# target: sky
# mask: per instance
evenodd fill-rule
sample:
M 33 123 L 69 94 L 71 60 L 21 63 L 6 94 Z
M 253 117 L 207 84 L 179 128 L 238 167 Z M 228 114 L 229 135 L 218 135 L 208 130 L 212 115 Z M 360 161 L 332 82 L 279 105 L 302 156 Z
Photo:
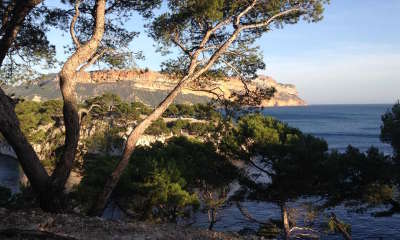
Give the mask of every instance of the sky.
M 257 43 L 261 48 L 267 68 L 259 73 L 270 76 L 282 83 L 288 83 L 296 85 L 300 96 L 309 104 L 360 104 L 393 103 L 400 98 L 400 0 L 332 0 L 326 7 L 323 20 L 317 23 L 308 23 L 302 22 L 269 32 L 259 39 Z M 140 36 L 134 40 L 131 45 L 132 49 L 142 51 L 146 60 L 136 62 L 141 67 L 159 71 L 161 62 L 169 58 L 157 53 L 154 41 L 148 37 L 143 25 L 146 24 L 139 15 L 130 20 L 126 26 L 134 26 L 136 31 L 141 31 Z M 62 47 L 65 41 L 70 41 L 69 35 L 62 36 L 59 31 L 51 31 L 49 37 L 51 42 L 56 44 L 59 59 L 65 58 Z

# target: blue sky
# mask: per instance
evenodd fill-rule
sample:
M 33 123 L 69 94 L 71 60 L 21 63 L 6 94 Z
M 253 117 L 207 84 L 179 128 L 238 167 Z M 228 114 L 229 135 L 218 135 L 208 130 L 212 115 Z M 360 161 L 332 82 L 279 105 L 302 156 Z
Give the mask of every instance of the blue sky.
M 287 26 L 283 29 L 275 30 L 263 36 L 258 42 L 261 47 L 267 67 L 261 73 L 270 76 L 283 83 L 291 83 L 297 86 L 300 96 L 310 104 L 375 103 L 394 103 L 400 96 L 400 0 L 331 0 L 331 4 L 327 5 L 323 21 L 316 23 L 303 23 Z M 136 30 L 143 32 L 131 45 L 133 49 L 144 51 L 145 61 L 137 61 L 140 67 L 147 67 L 154 70 L 159 70 L 161 61 L 168 59 L 155 51 L 154 43 L 144 31 L 142 19 L 138 16 L 128 22 L 128 26 L 134 26 Z M 60 32 L 52 31 L 49 38 L 56 43 L 59 59 L 65 58 L 62 46 L 66 41 L 70 41 L 69 35 L 61 36 Z

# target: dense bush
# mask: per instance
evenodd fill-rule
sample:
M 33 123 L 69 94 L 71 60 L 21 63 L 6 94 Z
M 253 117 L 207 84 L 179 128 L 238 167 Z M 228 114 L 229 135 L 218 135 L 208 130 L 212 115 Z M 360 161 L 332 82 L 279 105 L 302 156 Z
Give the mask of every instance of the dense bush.
M 139 119 L 140 114 L 149 114 L 151 111 L 151 109 L 142 103 L 138 102 L 134 102 L 130 103 L 122 101 L 120 97 L 114 94 L 107 93 L 93 98 L 91 98 L 86 100 L 83 106 L 88 109 L 91 109 L 90 114 L 97 117 L 102 117 L 107 116 L 111 114 L 117 114 L 123 117 L 127 117 L 134 120 Z
M 16 105 L 15 111 L 20 122 L 20 125 L 23 132 L 28 139 L 30 141 L 34 143 L 42 143 L 46 138 L 46 131 L 37 127 L 42 126 L 52 123 L 55 123 L 53 117 L 62 115 L 62 101 L 58 100 L 51 100 L 44 102 L 40 102 L 30 101 L 26 100 L 21 102 Z
M 382 116 L 382 120 L 381 133 L 380 137 L 383 142 L 391 144 L 393 148 L 396 160 L 400 162 L 400 104 L 399 102 L 393 106 L 392 109 Z
M 238 121 L 238 123 L 232 134 L 227 136 L 225 149 L 228 149 L 238 157 L 246 162 L 251 166 L 255 166 L 262 174 L 266 174 L 271 180 L 271 182 L 262 184 L 252 183 L 248 186 L 253 189 L 254 197 L 282 204 L 288 201 L 295 200 L 300 197 L 314 194 L 318 188 L 317 183 L 321 165 L 325 158 L 327 150 L 327 145 L 325 141 L 306 134 L 301 133 L 298 129 L 289 126 L 273 118 L 264 116 L 259 114 L 243 115 Z M 258 157 L 258 160 L 253 158 Z
M 343 203 L 351 203 L 352 207 L 362 207 L 369 206 L 373 207 L 388 203 L 394 194 L 392 182 L 393 176 L 392 167 L 392 163 L 389 157 L 380 152 L 377 148 L 372 147 L 365 153 L 359 151 L 359 149 L 349 146 L 343 154 L 335 150 L 329 154 L 324 162 L 321 181 L 324 185 L 325 196 L 328 201 L 326 205 L 334 206 Z
M 190 122 L 191 121 L 187 120 L 177 119 L 179 120 L 169 122 L 167 125 L 167 126 L 171 131 L 174 135 L 180 135 L 183 130 L 187 130 L 188 126 L 190 126 Z
M 145 130 L 145 134 L 153 135 L 157 135 L 156 136 L 170 133 L 170 131 L 167 126 L 167 125 L 163 119 L 161 118 L 160 118 L 155 121 Z
M 120 151 L 122 148 L 124 143 L 124 139 L 120 136 L 120 133 L 125 131 L 125 129 L 120 127 L 116 127 L 108 128 L 107 128 L 103 130 L 99 130 L 94 133 L 90 138 L 81 140 L 85 143 L 85 144 L 90 152 L 98 152 L 104 155 L 110 154 L 114 152 L 115 151 Z
M 282 206 L 289 201 L 294 201 L 299 198 L 305 197 L 318 196 L 323 204 L 320 209 L 344 204 L 358 210 L 390 204 L 394 206 L 389 212 L 394 212 L 398 205 L 396 201 L 396 183 L 395 179 L 397 168 L 390 157 L 386 156 L 377 149 L 372 147 L 365 153 L 361 152 L 356 148 L 349 146 L 346 151 L 342 153 L 334 150 L 329 152 L 327 144 L 324 140 L 303 133 L 298 130 L 270 117 L 266 117 L 259 114 L 244 115 L 238 120 L 238 124 L 232 130 L 221 142 L 221 150 L 231 156 L 242 160 L 261 174 L 268 177 L 269 181 L 265 182 L 260 182 L 250 176 L 242 179 L 242 183 L 246 188 L 249 198 L 275 203 Z
M 191 135 L 200 136 L 204 136 L 210 133 L 215 130 L 215 123 L 213 122 L 191 122 L 188 120 L 177 119 L 179 120 L 169 122 L 167 125 L 168 129 L 175 135 L 179 135 L 183 132 L 185 132 Z
M 220 118 L 221 116 L 219 112 L 214 109 L 211 105 L 203 104 L 195 104 L 191 105 L 185 104 L 171 104 L 168 108 L 163 115 L 163 117 L 171 117 L 175 118 L 179 117 L 192 118 L 208 120 Z
M 197 208 L 199 203 L 196 191 L 206 186 L 210 189 L 224 187 L 236 177 L 236 168 L 225 158 L 218 154 L 213 144 L 200 142 L 181 137 L 171 139 L 164 144 L 157 142 L 148 147 L 138 147 L 133 154 L 131 162 L 114 192 L 114 199 L 127 208 L 131 209 L 145 217 L 174 220 Z M 84 177 L 81 184 L 78 188 L 78 195 L 83 203 L 89 203 L 100 189 L 105 177 L 110 173 L 116 163 L 117 159 L 112 157 L 87 156 L 83 170 Z

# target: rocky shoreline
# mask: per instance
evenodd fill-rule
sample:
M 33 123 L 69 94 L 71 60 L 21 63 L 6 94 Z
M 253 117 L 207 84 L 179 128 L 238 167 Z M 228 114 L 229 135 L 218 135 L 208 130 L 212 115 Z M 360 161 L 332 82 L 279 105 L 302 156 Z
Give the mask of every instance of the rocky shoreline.
M 241 236 L 235 233 L 224 233 L 179 226 L 175 224 L 157 224 L 148 222 L 107 220 L 96 217 L 87 217 L 74 214 L 55 214 L 45 213 L 38 209 L 21 211 L 12 211 L 4 208 L 0 208 L 0 239 L 14 240 L 15 239 L 42 239 L 55 240 L 59 239 L 74 240 L 85 240 L 89 239 L 104 240 L 143 240 L 147 239 L 168 240 L 208 240 L 249 239 L 260 239 L 256 236 Z

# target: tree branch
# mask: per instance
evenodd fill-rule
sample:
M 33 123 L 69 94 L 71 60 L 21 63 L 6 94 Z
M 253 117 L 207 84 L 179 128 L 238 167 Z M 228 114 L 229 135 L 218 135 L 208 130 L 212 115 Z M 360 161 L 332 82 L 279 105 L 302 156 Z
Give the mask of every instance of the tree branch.
M 236 16 L 234 24 L 234 27 L 237 28 L 239 27 L 241 17 L 242 17 L 250 11 L 256 4 L 258 0 L 253 0 L 253 2 L 243 11 Z
M 97 0 L 94 7 L 95 11 L 95 22 L 92 36 L 88 41 L 77 49 L 74 54 L 67 59 L 59 75 L 60 77 L 60 88 L 62 95 L 64 104 L 63 107 L 63 112 L 65 128 L 65 139 L 64 150 L 59 160 L 57 161 L 56 166 L 51 176 L 51 183 L 53 191 L 62 191 L 69 176 L 74 161 L 79 139 L 80 123 L 77 100 L 76 85 L 77 68 L 90 59 L 96 52 L 103 37 L 105 26 L 105 12 L 106 0 Z
M 185 53 L 191 58 L 192 58 L 193 54 L 185 47 L 179 39 L 179 35 L 178 31 L 175 31 L 175 34 L 173 39 L 172 40 L 177 46 L 181 48 L 181 50 Z
M 245 29 L 252 29 L 256 28 L 265 27 L 272 23 L 276 19 L 292 13 L 297 12 L 302 10 L 299 8 L 293 8 L 279 13 L 271 17 L 264 21 L 248 24 L 242 25 L 242 28 Z
M 82 72 L 92 65 L 101 57 L 107 52 L 111 51 L 113 49 L 105 48 L 100 51 L 100 52 L 95 54 L 91 59 L 78 70 L 80 72 Z
M 199 49 L 198 49 L 200 52 L 203 51 L 204 46 L 206 45 L 209 40 L 209 39 L 213 33 L 214 33 L 220 28 L 225 25 L 226 25 L 231 22 L 231 17 L 229 17 L 224 20 L 220 22 L 215 26 L 207 31 L 200 44 L 199 45 Z
M 80 2 L 80 0 L 76 0 L 75 5 L 75 14 L 72 19 L 70 26 L 70 34 L 73 41 L 77 49 L 78 48 L 80 47 L 80 43 L 78 38 L 76 36 L 74 28 L 75 28 L 75 25 L 80 14 L 79 8 Z
M 222 63 L 223 62 L 235 72 L 238 76 L 243 85 L 244 85 L 246 92 L 250 92 L 250 89 L 248 87 L 247 82 L 246 84 L 244 77 L 243 79 L 242 75 L 238 69 L 230 63 L 221 58 Z

